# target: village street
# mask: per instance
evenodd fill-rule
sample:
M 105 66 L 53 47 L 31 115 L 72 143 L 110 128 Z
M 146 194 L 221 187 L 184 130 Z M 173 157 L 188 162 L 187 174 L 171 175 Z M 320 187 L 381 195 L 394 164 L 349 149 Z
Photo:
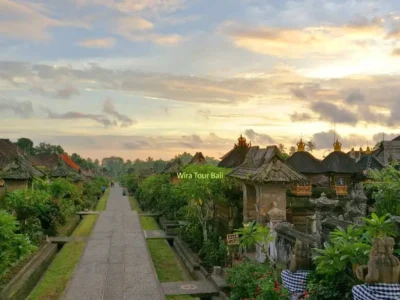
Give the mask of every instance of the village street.
M 132 299 L 149 300 L 164 299 L 146 244 L 137 211 L 131 211 L 127 197 L 122 195 L 122 188 L 117 184 L 111 190 L 105 211 L 101 212 L 90 237 L 85 250 L 76 269 L 66 292 L 65 299 L 69 300 L 84 299 L 91 299 L 96 300 L 100 299 L 109 300 Z

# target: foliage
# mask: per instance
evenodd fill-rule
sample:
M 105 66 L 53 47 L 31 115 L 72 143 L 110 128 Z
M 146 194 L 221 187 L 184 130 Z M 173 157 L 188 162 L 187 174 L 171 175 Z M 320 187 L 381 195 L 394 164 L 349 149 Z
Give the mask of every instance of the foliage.
M 35 153 L 34 145 L 33 141 L 27 138 L 19 138 L 16 143 L 16 144 L 20 150 L 21 148 L 26 154 L 30 155 L 34 155 Z
M 64 149 L 59 145 L 52 145 L 48 143 L 40 143 L 39 145 L 34 148 L 34 152 L 36 155 L 39 154 L 61 154 L 65 153 Z
M 273 237 L 270 236 L 270 229 L 255 221 L 243 225 L 245 227 L 235 230 L 235 231 L 240 237 L 239 245 L 240 251 L 248 249 L 256 245 L 260 246 L 262 252 L 266 254 L 270 261 L 272 262 L 264 246 L 264 243 L 267 243 L 273 241 Z
M 395 236 L 393 229 L 393 224 L 388 215 L 379 218 L 376 214 L 372 214 L 370 219 L 364 218 L 365 224 L 358 227 L 351 225 L 345 230 L 340 227 L 331 233 L 329 241 L 324 243 L 324 249 L 314 249 L 315 254 L 313 258 L 317 266 L 316 271 L 315 279 L 309 283 L 309 289 L 314 291 L 316 299 L 350 299 L 352 286 L 358 282 L 353 273 L 353 267 L 367 264 L 368 260 L 368 256 L 371 250 L 373 239 L 389 236 Z
M 365 220 L 365 224 L 363 227 L 368 235 L 372 238 L 381 238 L 389 236 L 394 236 L 397 234 L 394 232 L 392 220 L 390 218 L 388 214 L 384 215 L 379 218 L 375 213 L 372 213 L 371 218 L 363 218 L 364 222 Z
M 203 238 L 205 242 L 207 239 L 208 233 L 213 231 L 213 224 L 215 208 L 215 203 L 227 203 L 226 192 L 234 186 L 234 181 L 225 175 L 229 172 L 227 169 L 221 168 L 211 165 L 188 165 L 182 172 L 187 176 L 182 176 L 180 183 L 175 187 L 180 190 L 183 197 L 188 200 L 188 206 L 187 210 L 188 216 L 192 218 L 192 220 L 197 219 L 197 222 L 201 225 L 203 232 Z M 215 174 L 222 174 L 220 178 L 215 178 Z
M 309 296 L 307 300 L 353 300 L 351 290 L 354 285 L 358 283 L 355 278 L 345 273 L 338 273 L 327 276 L 312 272 L 309 276 L 307 282 L 307 291 Z
M 194 220 L 191 223 L 189 218 L 189 225 L 185 226 L 181 234 L 182 239 L 186 242 L 191 249 L 196 252 L 200 251 L 203 245 L 203 233 L 202 228 L 200 224 Z
M 137 197 L 141 206 L 146 210 L 154 211 L 159 208 L 163 209 L 163 205 L 160 205 L 160 203 L 166 203 L 168 198 L 170 197 L 171 190 L 171 186 L 169 182 L 169 177 L 166 175 L 154 175 L 145 179 L 140 185 L 137 193 Z
M 80 209 L 93 209 L 97 202 L 97 200 L 99 200 L 101 196 L 101 187 L 103 186 L 107 186 L 109 185 L 109 181 L 107 178 L 103 177 L 96 177 L 95 179 L 89 182 L 85 182 L 83 188 L 83 198 L 84 200 L 80 207 Z
M 227 269 L 227 283 L 231 286 L 230 300 L 257 299 L 277 299 L 290 299 L 290 295 L 287 289 L 283 288 L 280 283 L 276 281 L 272 271 L 267 265 L 258 263 L 253 261 L 246 261 L 238 265 Z
M 211 268 L 214 266 L 224 266 L 228 263 L 227 256 L 227 249 L 226 245 L 223 240 L 219 235 L 214 233 L 207 241 L 205 241 L 199 253 L 200 258 L 206 267 Z
M 390 164 L 385 168 L 381 170 L 371 170 L 368 172 L 368 176 L 372 181 L 364 184 L 367 190 L 371 195 L 374 201 L 375 201 L 376 213 L 380 216 L 384 215 L 388 213 L 395 215 L 400 215 L 400 171 L 397 170 L 395 165 Z
M 17 233 L 18 231 L 18 223 L 16 219 L 10 214 L 3 210 L 0 210 L 0 274 L 3 274 L 8 267 L 26 255 L 34 251 L 36 247 L 33 246 L 28 238 L 22 234 Z
M 126 187 L 129 191 L 133 191 L 137 189 L 138 187 L 138 177 L 136 174 L 132 173 L 130 174 L 128 174 L 121 176 L 120 180 L 120 184 L 124 187 Z

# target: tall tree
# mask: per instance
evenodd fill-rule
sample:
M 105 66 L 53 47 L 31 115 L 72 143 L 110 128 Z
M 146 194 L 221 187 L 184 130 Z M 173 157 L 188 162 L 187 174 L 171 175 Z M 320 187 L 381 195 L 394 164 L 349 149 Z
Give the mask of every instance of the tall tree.
M 64 149 L 59 145 L 50 145 L 52 144 L 42 142 L 37 146 L 34 148 L 35 154 L 61 154 L 65 153 Z
M 308 141 L 306 144 L 306 150 L 310 152 L 314 152 L 312 151 L 316 149 L 316 146 L 314 142 L 312 141 Z
M 279 144 L 278 147 L 278 148 L 282 154 L 286 152 L 286 148 L 283 144 Z
M 34 155 L 34 145 L 33 141 L 27 138 L 19 138 L 16 143 L 16 144 L 20 150 L 24 151 L 26 154 L 30 155 Z

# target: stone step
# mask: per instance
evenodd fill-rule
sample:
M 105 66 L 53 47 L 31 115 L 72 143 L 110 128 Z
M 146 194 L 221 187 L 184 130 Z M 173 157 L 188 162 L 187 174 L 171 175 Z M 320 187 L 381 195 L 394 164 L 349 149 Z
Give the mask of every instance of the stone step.
M 206 281 L 184 281 L 180 282 L 172 282 L 160 283 L 165 295 L 190 295 L 203 297 L 206 296 L 219 295 L 218 291 L 210 282 Z
M 144 233 L 146 239 L 170 239 L 174 238 L 174 237 L 167 234 L 162 230 L 145 230 Z

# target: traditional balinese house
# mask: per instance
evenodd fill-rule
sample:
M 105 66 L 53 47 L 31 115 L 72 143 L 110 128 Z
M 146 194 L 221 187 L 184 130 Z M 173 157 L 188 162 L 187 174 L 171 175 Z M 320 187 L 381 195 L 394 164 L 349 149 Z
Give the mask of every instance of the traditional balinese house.
M 73 162 L 67 155 L 61 155 L 53 153 L 54 154 L 40 154 L 35 156 L 34 159 L 39 169 L 45 172 L 50 180 L 58 178 L 62 178 L 67 179 L 72 182 L 82 191 L 83 185 L 85 178 L 81 175 L 81 171 L 80 167 Z
M 79 169 L 81 170 L 81 175 L 83 175 L 86 181 L 88 181 L 92 180 L 96 177 L 94 171 L 89 168 L 83 168 Z
M 173 184 L 175 184 L 179 182 L 178 173 L 180 173 L 182 171 L 182 167 L 183 167 L 181 159 L 178 157 L 168 163 L 164 169 L 161 173 L 162 174 L 169 174 L 170 176 L 170 182 Z
M 204 165 L 208 164 L 202 152 L 197 152 L 188 164 L 189 165 Z
M 5 190 L 10 191 L 22 188 L 31 188 L 34 178 L 40 178 L 46 175 L 34 166 L 29 158 L 23 153 L 19 151 L 18 147 L 14 144 L 8 139 L 0 139 L 0 193 Z
M 309 179 L 296 171 L 284 162 L 280 152 L 276 146 L 269 146 L 265 149 L 261 149 L 258 146 L 250 148 L 242 165 L 234 169 L 228 176 L 241 180 L 243 187 L 243 221 L 246 223 L 252 220 L 261 221 L 264 216 L 274 207 L 274 201 L 277 205 L 277 208 L 286 213 L 286 193 L 288 185 L 298 182 L 307 182 Z
M 367 149 L 364 154 L 363 156 L 357 163 L 360 167 L 364 175 L 367 175 L 368 171 L 371 170 L 381 170 L 385 167 L 373 154 L 372 156 L 372 152 L 368 146 Z
M 351 158 L 345 153 L 341 151 L 342 144 L 337 140 L 333 145 L 335 150 L 328 155 L 328 156 L 323 159 L 322 164 L 325 172 L 329 177 L 329 186 L 335 190 L 337 196 L 348 196 L 348 186 L 356 181 L 356 177 L 363 173 L 362 172 L 361 167 Z
M 155 175 L 158 173 L 152 168 L 147 168 L 149 169 L 144 169 L 139 171 L 138 174 L 138 182 L 140 183 L 147 178 L 153 175 Z
M 251 143 L 247 143 L 246 139 L 241 135 L 238 139 L 238 143 L 234 145 L 233 149 L 232 149 L 227 153 L 225 155 L 221 157 L 221 161 L 219 162 L 218 167 L 229 168 L 235 168 L 241 165 L 243 162 L 245 158 L 247 153 L 251 146 Z
M 324 170 L 321 161 L 316 158 L 311 154 L 305 150 L 305 144 L 301 138 L 298 144 L 297 142 L 297 151 L 286 160 L 286 163 L 293 168 L 293 169 L 309 178 L 309 182 L 304 184 L 302 183 L 297 183 L 293 185 L 291 189 L 291 193 L 296 196 L 312 196 L 312 185 L 317 186 L 321 181 L 321 176 L 324 176 Z
M 394 139 L 390 141 L 382 141 L 377 148 L 371 153 L 385 166 L 387 166 L 392 160 L 400 161 L 400 136 L 399 136 Z

